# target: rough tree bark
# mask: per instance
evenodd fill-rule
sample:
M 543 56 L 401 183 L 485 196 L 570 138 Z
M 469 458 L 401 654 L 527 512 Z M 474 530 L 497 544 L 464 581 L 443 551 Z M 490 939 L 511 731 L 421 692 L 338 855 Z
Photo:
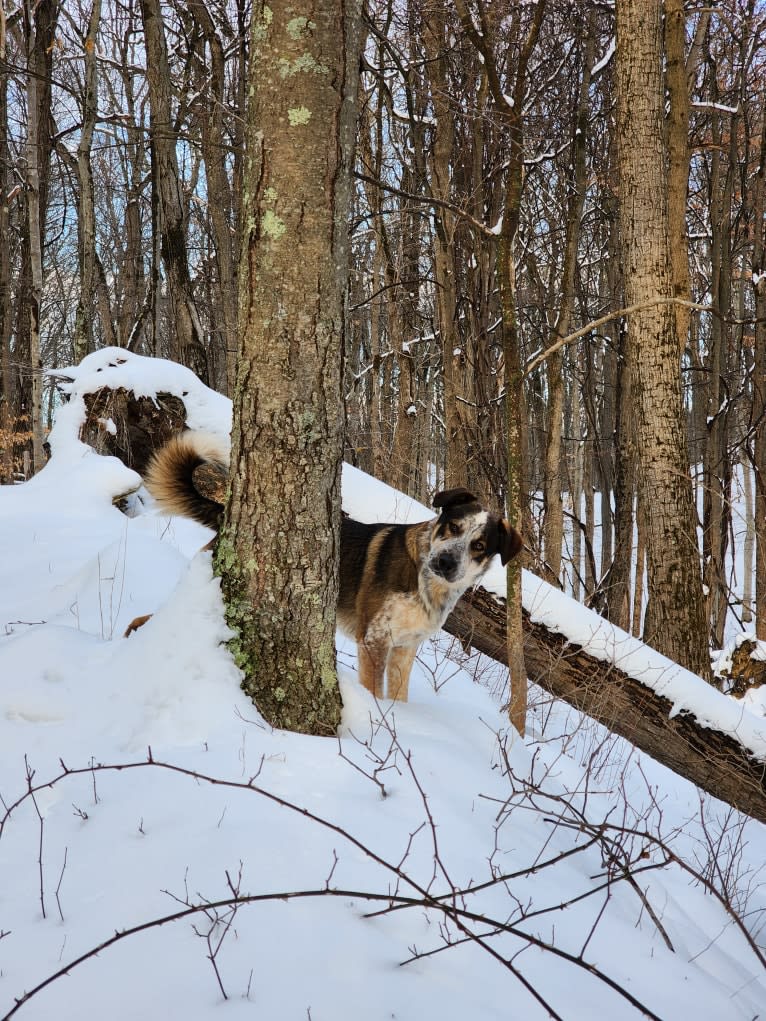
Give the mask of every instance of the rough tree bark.
M 455 267 L 456 216 L 447 206 L 436 206 L 434 210 L 434 270 L 436 286 L 437 318 L 442 354 L 443 392 L 445 432 L 445 489 L 472 484 L 466 476 L 466 457 L 468 440 L 462 426 L 458 400 L 462 395 L 460 361 L 461 344 L 457 327 L 457 293 Z M 434 115 L 433 143 L 429 150 L 431 194 L 446 204 L 452 197 L 452 162 L 455 139 L 454 114 L 451 107 L 448 73 L 449 40 L 453 29 L 446 6 L 436 8 L 423 25 L 423 43 L 426 55 L 425 71 L 428 76 Z
M 731 515 L 730 499 L 731 461 L 729 453 L 730 403 L 728 385 L 732 343 L 732 328 L 725 320 L 731 317 L 731 238 L 733 190 L 735 185 L 736 152 L 731 152 L 731 140 L 727 149 L 724 137 L 737 138 L 736 117 L 732 115 L 730 127 L 725 126 L 721 115 L 716 111 L 712 116 L 713 151 L 710 160 L 711 277 L 710 283 L 711 303 L 718 314 L 711 317 L 709 338 L 705 357 L 701 404 L 705 412 L 705 438 L 703 458 L 703 578 L 706 595 L 706 614 L 713 648 L 723 647 L 726 616 L 728 611 L 728 588 L 725 563 Z
M 665 9 L 664 28 L 664 40 L 666 56 L 666 82 L 668 98 L 667 129 L 668 163 L 668 213 L 673 296 L 691 300 L 686 222 L 686 216 L 690 153 L 689 144 L 689 111 L 690 107 L 685 58 L 686 18 L 683 0 L 664 0 Z M 678 343 L 683 353 L 688 340 L 690 309 L 678 304 L 674 310 Z
M 226 139 L 224 134 L 222 112 L 226 104 L 225 85 L 225 56 L 224 47 L 206 3 L 201 0 L 189 0 L 189 13 L 199 24 L 210 53 L 209 82 L 201 100 L 201 144 L 206 173 L 207 194 L 213 198 L 209 203 L 209 214 L 214 238 L 217 273 L 215 296 L 215 329 L 219 333 L 226 358 L 227 394 L 233 389 L 236 370 L 236 262 L 232 232 L 232 197 L 226 163 Z
M 670 658 L 709 679 L 710 669 L 699 554 L 696 537 L 696 513 L 693 505 L 682 397 L 679 350 L 672 306 L 659 305 L 632 315 L 629 324 L 637 405 L 639 482 L 646 512 L 648 556 L 648 601 L 644 629 L 645 639 Z M 662 23 L 662 0 L 623 0 L 617 7 L 617 110 L 616 127 L 619 155 L 620 208 L 626 300 L 629 304 L 672 294 L 668 230 L 666 155 L 663 132 Z
M 756 547 L 755 596 L 755 622 L 756 638 L 766 641 L 766 529 L 763 524 L 766 519 L 766 246 L 764 242 L 764 216 L 766 212 L 766 115 L 762 120 L 762 131 L 754 203 L 754 221 L 755 225 L 752 258 L 752 277 L 755 294 L 755 320 L 753 394 L 750 428 L 752 435 L 752 451 L 755 486 L 755 521 L 761 525 L 755 529 Z
M 0 438 L 0 485 L 13 482 L 13 442 L 14 392 L 10 349 L 12 313 L 11 285 L 10 178 L 11 161 L 8 140 L 8 74 L 6 70 L 7 34 L 7 20 L 4 7 L 0 6 L 0 192 L 5 198 L 0 204 Z
M 56 0 L 36 4 L 32 10 L 24 5 L 25 38 L 27 47 L 28 85 L 28 122 L 26 152 L 26 167 L 27 225 L 29 244 L 29 279 L 28 306 L 19 313 L 28 315 L 29 373 L 29 401 L 27 408 L 32 439 L 32 472 L 38 471 L 44 464 L 42 409 L 42 367 L 40 326 L 43 279 L 43 240 L 48 194 L 49 162 L 51 147 L 51 87 L 52 59 L 59 8 Z
M 244 235 L 240 276 L 238 369 L 234 397 L 231 485 L 215 555 L 216 570 L 221 574 L 228 621 L 237 634 L 231 645 L 245 676 L 243 686 L 272 725 L 315 734 L 333 734 L 341 717 L 334 648 L 340 513 L 340 471 L 343 437 L 341 367 L 351 199 L 350 170 L 354 135 L 361 18 L 360 1 L 338 1 L 304 9 L 275 0 L 254 5 L 252 20 L 251 103 L 248 119 L 248 161 L 243 202 Z

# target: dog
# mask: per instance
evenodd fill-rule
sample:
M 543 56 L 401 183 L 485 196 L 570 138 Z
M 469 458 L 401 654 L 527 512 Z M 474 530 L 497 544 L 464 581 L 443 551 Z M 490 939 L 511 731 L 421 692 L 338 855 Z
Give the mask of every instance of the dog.
M 518 532 L 503 518 L 484 509 L 476 497 L 463 487 L 437 493 L 432 502 L 439 515 L 428 521 L 411 525 L 378 523 L 367 524 L 342 516 L 337 621 L 341 630 L 357 642 L 359 676 L 364 687 L 376 696 L 407 701 L 410 673 L 419 644 L 439 630 L 463 593 L 481 579 L 496 553 L 504 566 L 519 553 L 523 542 Z M 228 476 L 228 451 L 222 439 L 188 430 L 172 439 L 152 457 L 144 481 L 150 493 L 165 513 L 186 516 L 215 529 L 220 525 Z

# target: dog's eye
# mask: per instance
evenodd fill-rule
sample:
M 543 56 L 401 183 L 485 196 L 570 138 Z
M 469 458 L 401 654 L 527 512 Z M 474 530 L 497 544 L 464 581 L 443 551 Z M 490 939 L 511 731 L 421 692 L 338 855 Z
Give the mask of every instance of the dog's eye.
M 486 549 L 486 543 L 481 540 L 476 540 L 471 543 L 471 548 L 472 552 L 479 554 L 483 554 Z
M 451 521 L 448 523 L 447 530 L 450 535 L 455 536 L 459 536 L 461 533 L 461 527 L 457 522 Z

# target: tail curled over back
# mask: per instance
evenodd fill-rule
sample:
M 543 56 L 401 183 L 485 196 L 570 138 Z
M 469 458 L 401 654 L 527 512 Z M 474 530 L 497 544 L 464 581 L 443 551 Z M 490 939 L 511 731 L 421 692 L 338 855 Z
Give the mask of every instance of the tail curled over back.
M 225 440 L 216 435 L 192 431 L 177 434 L 155 454 L 149 464 L 144 481 L 147 488 L 164 512 L 191 518 L 204 525 L 217 530 L 221 520 L 229 474 L 229 449 Z

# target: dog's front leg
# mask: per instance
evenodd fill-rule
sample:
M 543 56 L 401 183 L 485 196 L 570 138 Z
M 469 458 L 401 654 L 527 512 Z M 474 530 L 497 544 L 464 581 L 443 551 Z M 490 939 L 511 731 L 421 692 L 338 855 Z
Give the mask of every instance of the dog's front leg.
M 383 685 L 384 675 L 389 648 L 388 643 L 380 641 L 373 641 L 362 639 L 358 641 L 358 667 L 360 679 L 363 686 L 377 698 L 383 698 Z
M 408 698 L 408 688 L 410 674 L 418 646 L 414 645 L 393 647 L 389 655 L 387 667 L 388 697 L 406 702 Z

